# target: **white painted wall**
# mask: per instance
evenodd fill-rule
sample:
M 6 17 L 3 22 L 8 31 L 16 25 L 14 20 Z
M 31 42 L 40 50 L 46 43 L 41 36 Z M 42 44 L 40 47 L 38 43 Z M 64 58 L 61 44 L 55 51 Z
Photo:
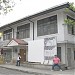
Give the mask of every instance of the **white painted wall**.
M 31 62 L 39 62 L 43 63 L 44 61 L 44 39 L 42 39 L 40 40 L 29 41 L 28 44 L 28 61 Z
M 18 46 L 18 43 L 16 41 L 12 40 L 8 45 L 9 47 L 14 46 Z
M 62 25 L 64 24 L 64 20 L 66 17 L 66 13 L 64 13 L 62 9 L 49 13 L 45 14 L 32 19 L 31 19 L 34 23 L 34 40 L 42 39 L 45 38 L 54 36 L 57 37 L 57 43 L 61 43 L 66 41 L 68 44 L 68 42 L 75 43 L 75 36 L 73 35 L 68 34 L 67 27 L 66 25 Z M 44 51 L 42 50 L 44 50 L 42 45 L 42 41 L 37 41 L 38 43 L 35 42 L 36 44 L 31 45 L 31 43 L 33 39 L 33 24 L 31 22 L 27 21 L 23 21 L 23 22 L 18 23 L 11 27 L 15 28 L 14 29 L 14 38 L 16 38 L 17 26 L 19 26 L 25 24 L 30 23 L 30 38 L 28 38 L 24 39 L 24 40 L 29 42 L 30 40 L 29 46 L 30 44 L 30 48 L 28 50 L 28 61 L 31 61 L 31 59 L 33 63 L 34 61 L 37 62 L 41 61 L 42 63 L 44 60 L 43 53 Z M 38 37 L 37 34 L 37 20 L 39 20 L 50 16 L 54 16 L 52 15 L 57 15 L 57 23 L 58 33 L 54 34 L 47 35 L 41 36 Z M 73 58 L 74 54 L 73 53 L 73 48 L 75 48 L 71 45 L 68 45 L 65 49 L 65 44 L 58 44 L 58 47 L 61 47 L 62 54 L 61 58 L 62 56 L 62 63 L 66 64 L 65 63 L 67 64 L 67 51 L 66 51 L 69 46 L 72 50 L 72 60 L 74 65 L 75 63 L 75 62 Z M 40 45 L 41 47 L 39 50 Z M 35 56 L 37 57 L 34 57 Z
M 61 41 L 59 42 L 64 41 L 64 29 L 63 25 L 64 19 L 64 15 L 62 10 L 58 10 L 44 15 L 39 16 L 36 18 L 35 19 L 34 23 L 35 23 L 34 27 L 35 31 L 34 29 L 35 35 L 34 34 L 35 40 L 37 39 L 41 39 L 54 36 L 57 37 L 57 42 Z M 37 36 L 37 20 L 38 20 L 49 17 L 50 16 L 54 16 L 52 15 L 57 15 L 57 25 L 58 33 L 54 34 L 47 35 L 41 36 Z M 60 40 L 60 38 L 61 38 L 61 39 Z
M 71 64 L 72 68 L 75 68 L 75 63 L 74 56 L 74 52 L 75 46 L 72 44 L 67 44 L 67 48 L 71 48 L 71 57 L 70 61 L 71 59 Z M 68 51 L 68 50 L 67 49 L 67 51 Z

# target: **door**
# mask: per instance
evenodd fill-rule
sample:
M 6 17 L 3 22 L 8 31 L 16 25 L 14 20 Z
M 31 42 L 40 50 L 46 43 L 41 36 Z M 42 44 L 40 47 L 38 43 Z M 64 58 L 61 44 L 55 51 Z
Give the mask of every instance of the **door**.
M 25 62 L 26 60 L 26 50 L 24 49 L 20 49 L 21 61 L 21 62 Z
M 61 62 L 61 47 L 57 47 L 57 55 L 60 59 Z

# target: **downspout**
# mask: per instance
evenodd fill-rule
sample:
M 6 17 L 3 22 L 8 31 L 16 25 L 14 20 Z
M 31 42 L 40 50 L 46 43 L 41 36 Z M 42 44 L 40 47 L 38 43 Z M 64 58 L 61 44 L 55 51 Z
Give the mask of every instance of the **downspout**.
M 33 23 L 33 41 L 34 39 L 34 22 L 29 19 L 26 19 L 29 21 Z

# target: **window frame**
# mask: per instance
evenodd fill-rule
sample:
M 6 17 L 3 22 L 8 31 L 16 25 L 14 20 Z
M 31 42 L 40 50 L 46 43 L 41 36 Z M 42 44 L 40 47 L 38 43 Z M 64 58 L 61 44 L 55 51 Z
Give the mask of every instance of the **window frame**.
M 3 40 L 8 40 L 12 39 L 12 29 L 8 29 L 8 30 L 3 31 Z
M 75 35 L 75 25 L 69 25 L 67 26 L 68 30 L 68 34 Z M 68 15 L 67 14 L 67 19 L 71 19 L 71 20 L 75 21 L 75 19 L 71 17 Z
M 55 33 L 58 33 L 58 29 L 57 29 L 57 15 L 53 15 L 54 16 L 47 17 L 42 19 L 43 19 L 37 20 L 37 36 L 50 35 L 50 34 L 55 34 Z M 52 26 L 53 26 L 53 29 Z M 54 26 L 53 26 L 54 25 Z
M 26 23 L 28 24 L 24 24 L 22 25 L 17 27 L 17 32 L 16 36 L 18 36 L 16 38 L 20 39 L 29 38 L 30 36 L 30 23 Z

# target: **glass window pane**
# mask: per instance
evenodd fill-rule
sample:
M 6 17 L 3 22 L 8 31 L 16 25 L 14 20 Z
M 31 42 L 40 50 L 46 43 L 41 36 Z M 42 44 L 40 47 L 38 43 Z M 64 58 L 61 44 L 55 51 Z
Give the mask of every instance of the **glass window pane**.
M 57 15 L 53 15 L 55 16 L 48 17 L 37 21 L 37 36 L 47 35 L 57 33 Z
M 30 23 L 20 26 L 17 27 L 17 32 L 18 30 L 19 34 L 17 33 L 18 38 L 17 36 L 17 38 L 22 39 L 31 37 L 30 36 Z
M 12 39 L 12 29 L 7 29 L 9 30 L 5 30 L 3 33 L 3 40 L 7 40 Z

